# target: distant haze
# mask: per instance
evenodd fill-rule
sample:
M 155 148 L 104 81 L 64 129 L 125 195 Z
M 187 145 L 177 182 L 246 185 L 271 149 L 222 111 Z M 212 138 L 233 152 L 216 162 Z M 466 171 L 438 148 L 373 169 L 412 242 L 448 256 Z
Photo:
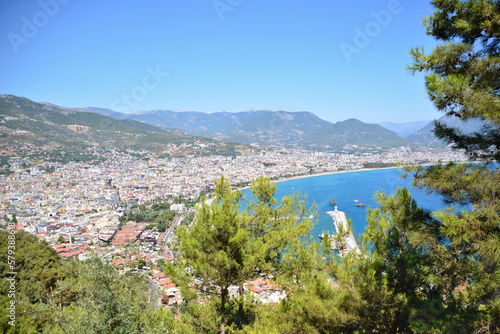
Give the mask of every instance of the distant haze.
M 485 124 L 485 122 L 479 119 L 472 119 L 464 121 L 455 116 L 447 116 L 445 115 L 438 119 L 437 121 L 450 127 L 456 128 L 465 134 L 470 134 L 479 131 Z M 409 136 L 406 136 L 408 140 L 414 143 L 431 144 L 445 144 L 438 140 L 435 136 L 433 132 L 435 127 L 433 121 L 421 129 L 413 133 Z
M 379 124 L 385 128 L 392 131 L 396 133 L 400 136 L 402 137 L 406 137 L 428 125 L 432 121 L 416 121 L 414 122 L 402 123 L 384 122 L 377 123 Z

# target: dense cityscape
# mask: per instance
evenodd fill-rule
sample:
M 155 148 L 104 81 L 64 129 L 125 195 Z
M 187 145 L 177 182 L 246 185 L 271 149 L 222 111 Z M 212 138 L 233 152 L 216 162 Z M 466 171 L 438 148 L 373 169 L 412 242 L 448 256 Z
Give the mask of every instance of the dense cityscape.
M 172 1 L 89 1 L 41 0 L 0 2 L 0 53 L 0 294 L 0 333 L 11 334 L 216 334 L 327 334 L 331 333 L 500 334 L 500 0 L 249 1 L 217 0 L 202 2 Z
M 183 203 L 196 201 L 200 195 L 213 189 L 214 181 L 223 175 L 235 186 L 246 186 L 252 180 L 262 176 L 277 180 L 298 176 L 310 176 L 316 174 L 355 171 L 370 166 L 380 166 L 398 164 L 430 164 L 442 161 L 462 161 L 466 159 L 464 153 L 446 148 L 435 148 L 412 146 L 389 149 L 362 150 L 355 146 L 346 146 L 343 153 L 314 152 L 303 150 L 282 149 L 278 150 L 256 150 L 251 154 L 233 157 L 221 156 L 193 157 L 161 159 L 147 152 L 120 153 L 112 150 L 95 149 L 88 152 L 101 159 L 96 162 L 44 163 L 26 168 L 32 161 L 28 158 L 21 159 L 11 158 L 7 161 L 11 174 L 0 178 L 0 186 L 3 201 L 0 205 L 0 217 L 9 220 L 16 219 L 15 229 L 28 232 L 47 242 L 64 258 L 88 259 L 90 253 L 97 254 L 119 268 L 129 270 L 137 268 L 138 259 L 142 259 L 144 268 L 158 267 L 158 262 L 173 261 L 176 255 L 174 250 L 175 230 L 181 223 L 193 218 L 194 207 Z M 144 205 L 150 208 L 158 202 L 167 203 L 170 210 L 175 211 L 175 217 L 167 223 L 165 229 L 152 228 L 153 221 L 124 221 L 125 213 L 135 207 Z M 158 284 L 171 294 L 179 296 L 179 289 L 161 271 L 153 270 L 152 274 Z M 180 301 L 170 297 L 166 303 L 171 305 Z M 137 247 L 135 252 L 130 253 L 130 243 Z

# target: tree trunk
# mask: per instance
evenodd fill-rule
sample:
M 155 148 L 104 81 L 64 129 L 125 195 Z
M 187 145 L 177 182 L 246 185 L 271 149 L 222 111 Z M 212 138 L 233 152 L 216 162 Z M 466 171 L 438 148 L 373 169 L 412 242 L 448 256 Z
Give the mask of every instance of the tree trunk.
M 227 288 L 223 288 L 221 291 L 221 323 L 220 328 L 221 334 L 225 334 L 225 326 L 226 322 L 225 313 L 225 305 L 227 293 Z
M 239 293 L 240 297 L 238 310 L 237 325 L 239 330 L 243 329 L 242 328 L 243 312 L 243 306 L 244 290 L 243 283 L 241 283 L 239 287 Z

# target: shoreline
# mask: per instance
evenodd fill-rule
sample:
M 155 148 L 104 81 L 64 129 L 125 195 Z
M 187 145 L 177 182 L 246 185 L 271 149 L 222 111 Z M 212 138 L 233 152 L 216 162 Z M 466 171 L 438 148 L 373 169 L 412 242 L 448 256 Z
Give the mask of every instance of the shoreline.
M 390 167 L 370 168 L 363 168 L 351 170 L 334 171 L 317 173 L 306 175 L 300 175 L 283 178 L 282 178 L 275 180 L 271 180 L 271 182 L 276 183 L 293 180 L 299 179 L 316 177 L 320 176 L 336 174 L 340 174 L 357 172 L 370 171 L 401 168 L 403 167 L 395 166 L 394 167 Z M 244 187 L 238 188 L 239 190 L 243 190 L 251 188 L 249 187 L 251 186 L 246 186 Z M 418 165 L 421 166 L 425 166 L 423 165 Z
M 390 167 L 368 168 L 362 168 L 351 170 L 334 171 L 328 172 L 324 172 L 307 175 L 292 176 L 292 177 L 286 178 L 282 178 L 275 180 L 271 180 L 276 183 L 292 180 L 306 178 L 322 176 L 327 175 L 340 174 L 357 172 L 372 171 L 390 169 L 392 169 L 403 168 L 399 166 L 395 166 L 394 167 Z
M 333 171 L 317 173 L 306 175 L 300 175 L 282 178 L 277 179 L 275 180 L 271 180 L 271 182 L 278 183 L 286 181 L 294 180 L 299 179 L 316 177 L 321 176 L 337 174 L 351 173 L 358 172 L 373 171 L 391 169 L 399 169 L 405 166 L 393 166 L 391 167 L 386 167 L 364 168 L 355 169 L 351 170 Z M 431 163 L 417 164 L 414 166 L 432 166 L 440 164 L 439 162 L 435 162 Z M 238 187 L 239 190 L 244 190 L 250 188 L 249 184 L 248 186 L 242 187 Z M 453 161 L 459 163 L 469 163 L 469 161 L 463 162 L 465 161 Z M 443 164 L 449 163 L 447 162 L 440 162 Z M 476 162 L 471 162 L 474 163 Z

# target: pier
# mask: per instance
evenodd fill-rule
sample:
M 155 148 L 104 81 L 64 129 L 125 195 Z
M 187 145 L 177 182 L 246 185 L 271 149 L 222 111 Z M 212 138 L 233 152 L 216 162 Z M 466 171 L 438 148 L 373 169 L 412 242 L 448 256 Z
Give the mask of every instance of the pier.
M 335 210 L 327 212 L 333 219 L 333 221 L 335 228 L 337 234 L 340 230 L 340 226 L 342 226 L 344 230 L 348 228 L 347 218 L 345 212 L 336 210 L 338 209 L 335 206 Z M 358 253 L 360 252 L 360 250 L 356 240 L 353 234 L 352 230 L 349 230 L 346 239 L 347 252 L 354 251 Z
M 330 234 L 328 230 L 327 233 L 330 239 L 331 243 L 331 249 L 334 250 L 339 250 L 339 248 L 335 240 L 334 239 L 334 234 Z M 324 234 L 326 232 L 323 231 L 324 232 L 320 234 L 319 237 L 322 240 L 324 236 Z

